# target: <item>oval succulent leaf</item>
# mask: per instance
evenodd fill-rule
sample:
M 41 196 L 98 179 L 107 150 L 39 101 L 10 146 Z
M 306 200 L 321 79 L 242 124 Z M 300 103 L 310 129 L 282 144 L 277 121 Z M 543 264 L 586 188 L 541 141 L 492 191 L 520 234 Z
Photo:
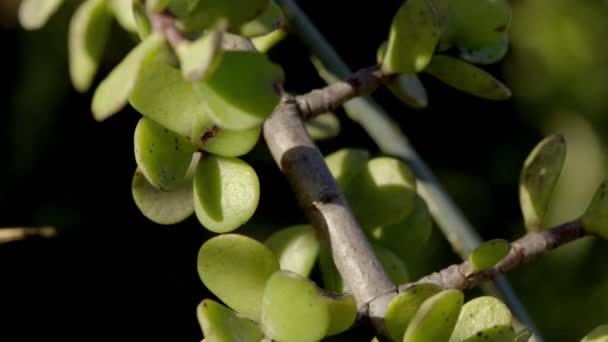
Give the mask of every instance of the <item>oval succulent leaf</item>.
M 211 128 L 207 128 L 203 131 L 193 133 L 193 138 L 197 143 L 198 147 L 207 152 L 227 157 L 237 157 L 246 154 L 254 148 L 259 139 L 262 129 L 261 125 L 247 130 L 235 131 L 224 129 L 220 129 L 215 126 L 211 126 Z M 206 128 L 206 122 L 201 122 L 202 126 Z
M 206 0 L 197 2 L 196 6 L 181 20 L 182 29 L 186 31 L 200 31 L 212 26 L 221 18 L 227 18 L 231 32 L 238 32 L 241 25 L 258 17 L 264 13 L 271 0 L 249 0 L 245 1 L 239 0 Z
M 287 36 L 287 32 L 283 29 L 277 29 L 265 35 L 251 38 L 252 43 L 259 52 L 263 53 L 267 53 L 270 49 L 281 41 Z
M 250 37 L 256 37 L 266 35 L 276 30 L 285 26 L 286 20 L 280 7 L 272 0 L 270 0 L 267 7 L 262 14 L 253 20 L 245 23 L 240 27 L 239 31 L 241 36 Z
M 224 233 L 234 230 L 249 220 L 256 210 L 259 200 L 259 180 L 253 168 L 243 161 L 237 158 L 224 157 L 212 155 L 207 155 L 202 158 L 198 165 L 194 179 L 194 204 L 196 216 L 204 227 L 216 233 Z
M 128 99 L 137 81 L 143 61 L 147 56 L 156 54 L 165 44 L 164 38 L 158 34 L 154 34 L 149 36 L 130 52 L 121 62 L 99 85 L 94 94 L 92 102 L 92 109 L 94 118 L 99 121 L 103 121 L 119 111 L 126 105 Z
M 264 289 L 269 278 L 274 272 L 279 270 L 279 263 L 269 249 L 261 243 L 251 238 L 235 234 L 224 234 L 209 239 L 201 247 L 198 254 L 198 273 L 202 281 L 208 289 L 227 305 L 238 312 L 251 319 L 259 321 L 261 314 Z
M 220 127 L 233 130 L 245 130 L 261 125 L 265 118 L 270 115 L 279 102 L 279 90 L 283 80 L 283 73 L 281 68 L 274 64 L 264 55 L 257 52 L 245 51 L 225 51 L 219 64 L 213 73 L 203 82 L 195 83 L 195 87 L 208 109 L 208 113 L 215 123 Z
M 418 310 L 424 301 L 441 291 L 440 287 L 434 284 L 418 284 L 409 288 L 392 299 L 388 304 L 385 319 L 385 325 L 388 332 L 394 341 L 401 341 L 407 328 Z
M 353 325 L 357 317 L 357 305 L 352 295 L 348 294 L 336 295 L 337 294 L 322 293 L 322 297 L 326 301 L 329 310 L 330 322 L 327 333 L 328 336 L 337 334 L 345 331 Z
M 400 160 L 389 157 L 378 157 L 369 161 L 348 187 L 343 191 L 360 225 L 365 229 L 371 229 L 375 227 L 399 222 L 413 212 L 416 185 L 416 181 L 410 169 Z
M 162 191 L 150 183 L 139 169 L 135 172 L 132 182 L 132 195 L 137 206 L 144 216 L 156 223 L 166 225 L 179 223 L 192 215 L 194 211 L 193 202 L 193 177 L 194 171 L 198 162 L 199 154 L 195 154 L 185 178 L 177 188 L 171 191 Z
M 168 7 L 169 11 L 173 14 L 178 17 L 183 17 L 187 16 L 195 9 L 199 2 L 199 0 L 170 0 Z
M 427 108 L 428 104 L 428 96 L 424 86 L 416 74 L 399 74 L 396 78 L 388 82 L 387 86 L 392 93 L 405 104 L 412 108 L 417 109 Z
M 312 119 L 305 122 L 305 127 L 308 133 L 313 140 L 324 140 L 333 138 L 338 136 L 340 132 L 340 122 L 335 114 L 329 112 L 320 115 Z
M 159 13 L 166 9 L 169 4 L 174 2 L 176 1 L 168 0 L 147 0 L 146 3 L 147 8 L 153 12 L 158 13 Z
M 69 55 L 69 72 L 73 84 L 76 89 L 81 92 L 87 91 L 93 80 L 98 68 L 99 63 L 107 38 L 112 17 L 105 0 L 88 0 L 80 4 L 80 5 L 70 20 L 68 45 Z
M 62 0 L 47 0 L 43 1 L 37 0 L 22 0 L 20 4 L 18 15 L 19 21 L 22 27 L 28 30 L 34 30 L 43 27 L 51 16 L 55 13 L 64 1 Z
M 583 226 L 586 231 L 608 240 L 608 185 L 605 180 L 598 188 L 588 207 L 582 217 Z
M 320 294 L 316 286 L 310 281 L 295 273 L 283 270 L 276 272 L 271 276 L 266 285 L 263 298 L 261 324 L 266 335 L 276 341 L 304 342 L 321 340 L 328 332 L 330 320 L 328 304 Z
M 463 305 L 460 315 L 449 342 L 474 341 L 513 341 L 515 335 L 512 326 L 512 315 L 507 306 L 497 298 L 489 296 L 483 296 L 474 299 Z
M 134 137 L 134 146 L 135 158 L 138 166 L 151 184 L 161 190 L 172 190 L 178 187 L 182 182 L 191 163 L 192 157 L 194 150 L 192 144 L 183 137 L 161 126 L 152 120 L 145 118 L 141 118 L 136 127 Z
M 390 250 L 378 244 L 373 244 L 373 248 L 377 256 L 384 268 L 387 274 L 392 281 L 396 284 L 400 284 L 407 283 L 410 279 L 408 271 L 406 266 L 402 260 L 394 253 Z
M 146 13 L 146 7 L 149 2 L 144 3 L 143 0 L 132 0 L 132 11 L 136 28 L 137 33 L 142 40 L 149 36 L 152 31 L 152 26 L 150 21 Z
M 486 46 L 477 49 L 473 49 L 459 48 L 459 54 L 461 58 L 469 62 L 479 64 L 489 64 L 497 62 L 501 60 L 506 54 L 508 50 L 509 42 L 509 37 L 505 34 L 503 38 L 494 44 Z
M 184 78 L 190 81 L 198 81 L 205 78 L 205 76 L 212 72 L 214 67 L 219 63 L 221 48 L 220 50 L 222 34 L 225 29 L 225 21 L 221 21 L 215 29 L 209 30 L 199 38 L 193 41 L 184 40 L 176 47 L 175 51 L 179 59 L 182 72 Z
M 130 32 L 137 32 L 137 27 L 134 16 L 133 9 L 133 1 L 117 0 L 110 0 L 108 4 L 114 15 L 121 27 Z
M 536 145 L 525 161 L 520 175 L 519 186 L 519 192 L 520 204 L 523 215 L 526 228 L 533 231 L 542 229 L 545 225 L 545 217 L 549 208 L 550 199 L 564 164 L 567 148 L 565 138 L 561 135 L 553 135 L 544 139 Z
M 494 100 L 503 100 L 511 97 L 511 92 L 504 84 L 485 71 L 461 60 L 441 55 L 435 55 L 427 67 L 424 71 L 456 89 L 485 99 Z
M 343 280 L 340 275 L 336 267 L 332 257 L 331 252 L 326 246 L 321 246 L 318 261 L 322 279 L 323 279 L 323 288 L 327 289 L 334 292 L 342 294 L 346 291 Z
M 608 324 L 604 325 L 602 325 L 597 327 L 594 329 L 581 340 L 581 342 L 607 342 L 608 340 Z
M 423 70 L 427 65 L 431 59 L 439 39 L 439 29 L 435 12 L 431 4 L 428 0 L 407 0 L 399 9 L 392 22 L 387 46 L 382 63 L 382 69 L 387 73 L 415 73 Z
M 226 307 L 221 304 L 209 299 L 205 299 L 197 306 L 197 317 L 206 340 L 218 342 L 230 342 L 234 341 L 243 342 L 259 342 L 264 336 L 260 328 L 255 322 L 240 315 L 234 311 Z
M 280 266 L 282 270 L 287 270 L 298 274 L 306 278 L 310 273 L 318 256 L 320 247 L 320 243 L 312 226 L 310 225 L 297 225 L 282 229 L 274 233 L 267 239 L 265 243 L 279 260 Z
M 511 248 L 510 244 L 508 241 L 500 239 L 496 239 L 485 242 L 475 249 L 470 255 L 468 259 L 472 269 L 470 270 L 473 272 L 479 272 L 493 267 L 505 257 L 507 256 Z
M 463 293 L 459 290 L 445 290 L 436 294 L 425 300 L 418 310 L 408 326 L 403 337 L 403 342 L 421 342 L 448 341 L 453 331 L 463 304 Z
M 517 333 L 513 340 L 513 342 L 528 342 L 531 335 L 532 335 L 530 330 L 526 329 L 523 329 Z
M 342 191 L 344 191 L 349 185 L 365 167 L 369 159 L 369 151 L 362 149 L 346 148 L 333 152 L 325 157 L 325 161 L 332 175 L 333 175 Z

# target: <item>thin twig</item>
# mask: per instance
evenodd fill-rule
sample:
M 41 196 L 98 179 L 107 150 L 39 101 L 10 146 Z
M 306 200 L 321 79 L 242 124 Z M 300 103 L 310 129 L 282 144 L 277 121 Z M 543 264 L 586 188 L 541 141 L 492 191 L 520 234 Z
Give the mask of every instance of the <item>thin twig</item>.
M 0 228 L 0 243 L 6 243 L 14 241 L 23 240 L 30 238 L 51 238 L 57 235 L 56 228 L 49 226 L 45 226 L 41 227 L 16 227 Z

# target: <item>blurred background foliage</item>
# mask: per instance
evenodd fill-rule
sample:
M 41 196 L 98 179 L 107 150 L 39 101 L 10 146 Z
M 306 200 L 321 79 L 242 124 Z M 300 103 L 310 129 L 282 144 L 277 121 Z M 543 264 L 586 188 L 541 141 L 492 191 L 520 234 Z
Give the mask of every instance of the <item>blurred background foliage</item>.
M 101 124 L 94 121 L 89 110 L 92 93 L 78 94 L 70 84 L 67 69 L 67 24 L 77 1 L 68 2 L 43 30 L 24 32 L 16 23 L 17 0 L 4 0 L 0 2 L 0 30 L 3 64 L 0 90 L 0 227 L 54 225 L 60 234 L 49 240 L 38 239 L 0 244 L 0 290 L 5 295 L 1 307 L 3 318 L 0 340 L 66 339 L 131 337 L 141 341 L 149 338 L 179 341 L 198 341 L 202 337 L 195 318 L 195 306 L 208 295 L 196 273 L 196 252 L 208 234 L 193 217 L 176 226 L 162 227 L 147 221 L 135 207 L 129 189 L 134 166 L 132 133 L 139 116 L 132 108 Z M 486 68 L 513 89 L 513 100 L 502 102 L 484 101 L 465 95 L 425 76 L 421 77 L 429 92 L 430 106 L 419 112 L 407 108 L 383 88 L 373 95 L 388 110 L 484 238 L 518 238 L 524 231 L 518 203 L 517 184 L 521 165 L 533 146 L 545 136 L 558 131 L 566 135 L 569 152 L 552 206 L 550 221 L 556 224 L 577 217 L 584 210 L 596 186 L 606 175 L 606 146 L 608 134 L 608 30 L 608 2 L 604 0 L 514 0 L 511 48 L 504 61 Z M 608 319 L 608 242 L 584 238 L 508 275 L 511 282 L 548 341 L 574 341 Z M 387 36 L 390 19 L 402 1 L 394 0 L 377 3 L 361 2 L 329 7 L 326 1 L 308 0 L 300 4 L 353 69 L 374 64 L 376 48 Z M 262 186 L 261 204 L 255 217 L 239 231 L 261 239 L 278 228 L 306 221 L 286 183 L 262 143 L 245 158 L 258 170 Z M 310 64 L 307 49 L 292 34 L 269 54 L 286 69 L 288 91 L 301 92 L 323 85 Z M 458 261 L 437 229 L 419 258 L 408 265 L 414 278 Z M 324 154 L 346 146 L 367 148 L 376 156 L 379 150 L 359 126 L 339 112 L 343 129 L 340 137 L 319 143 Z M 115 24 L 96 83 L 100 81 L 135 42 Z

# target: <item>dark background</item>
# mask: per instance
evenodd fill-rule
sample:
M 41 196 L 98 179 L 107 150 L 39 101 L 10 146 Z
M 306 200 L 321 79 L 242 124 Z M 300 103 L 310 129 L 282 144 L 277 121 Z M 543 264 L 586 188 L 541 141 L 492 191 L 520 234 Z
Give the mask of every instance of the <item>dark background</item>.
M 2 55 L 0 94 L 0 227 L 54 225 L 59 231 L 57 238 L 36 239 L 0 244 L 0 317 L 0 341 L 112 339 L 198 341 L 203 338 L 195 316 L 195 306 L 208 295 L 196 272 L 196 253 L 209 234 L 193 217 L 175 226 L 159 226 L 142 217 L 129 194 L 134 165 L 132 134 L 140 115 L 130 108 L 102 123 L 94 121 L 89 109 L 92 92 L 76 93 L 68 80 L 66 27 L 74 5 L 64 7 L 41 31 L 25 32 L 15 23 L 14 1 L 0 2 Z M 515 238 L 524 233 L 517 197 L 518 172 L 527 154 L 541 138 L 555 131 L 565 132 L 579 157 L 569 159 L 571 170 L 560 193 L 562 206 L 554 210 L 555 223 L 581 212 L 598 182 L 605 176 L 604 148 L 608 102 L 602 87 L 608 76 L 608 54 L 597 36 L 608 30 L 595 13 L 608 14 L 605 1 L 561 1 L 514 2 L 513 47 L 504 62 L 484 67 L 513 88 L 514 99 L 501 102 L 484 101 L 454 90 L 425 75 L 420 76 L 430 95 L 430 106 L 421 112 L 408 109 L 383 88 L 373 95 L 386 108 L 484 238 Z M 511 281 L 548 341 L 576 341 L 595 326 L 608 322 L 608 296 L 607 243 L 588 239 L 563 249 L 510 274 Z M 309 0 L 300 4 L 352 68 L 373 65 L 377 46 L 386 39 L 390 20 L 401 1 L 334 3 Z M 262 185 L 262 199 L 257 214 L 240 232 L 261 237 L 278 228 L 305 221 L 289 188 L 261 144 L 245 158 L 257 169 Z M 302 93 L 323 84 L 310 64 L 308 50 L 292 35 L 270 52 L 271 58 L 283 66 L 287 76 L 286 89 Z M 415 277 L 458 261 L 436 228 L 423 258 L 411 267 Z M 364 147 L 378 155 L 378 149 L 361 128 L 338 111 L 343 128 L 341 137 L 319 144 L 325 154 L 346 146 Z M 132 46 L 133 40 L 115 25 L 96 83 L 101 80 Z M 548 10 L 557 6 L 562 16 Z

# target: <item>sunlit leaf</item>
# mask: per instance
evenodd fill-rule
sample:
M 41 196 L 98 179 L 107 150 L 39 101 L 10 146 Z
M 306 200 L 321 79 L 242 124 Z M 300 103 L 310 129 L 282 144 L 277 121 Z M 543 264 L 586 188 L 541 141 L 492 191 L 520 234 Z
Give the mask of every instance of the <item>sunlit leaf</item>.
M 423 303 L 409 324 L 403 337 L 403 342 L 428 342 L 445 341 L 449 340 L 457 320 L 463 304 L 463 294 L 461 290 L 445 290 L 430 297 Z
M 472 272 L 479 272 L 493 267 L 505 257 L 507 256 L 511 248 L 510 244 L 508 241 L 500 239 L 496 239 L 485 242 L 475 249 L 469 256 L 468 260 L 472 268 Z
M 267 239 L 265 243 L 279 260 L 280 265 L 282 270 L 287 270 L 296 273 L 306 278 L 312 269 L 319 253 L 320 243 L 312 226 L 310 225 L 297 225 L 282 229 L 274 233 Z
M 273 47 L 281 41 L 287 36 L 287 32 L 283 29 L 277 29 L 265 35 L 251 38 L 251 41 L 257 50 L 263 53 L 267 52 Z
M 275 340 L 295 342 L 318 341 L 327 334 L 330 322 L 329 310 L 328 305 L 312 282 L 295 273 L 283 270 L 274 273 L 268 281 L 264 291 L 261 322 L 265 334 Z
M 395 297 L 389 302 L 385 316 L 385 325 L 388 332 L 394 341 L 401 341 L 406 330 L 422 303 L 432 296 L 443 290 L 438 286 L 434 284 L 418 284 L 409 288 Z
M 604 181 L 598 188 L 583 216 L 582 217 L 583 226 L 586 231 L 596 235 L 604 239 L 608 239 L 608 184 Z
M 22 27 L 29 30 L 33 30 L 38 29 L 44 26 L 50 17 L 54 14 L 64 1 L 62 0 L 22 0 L 20 4 L 18 15 L 19 21 Z
M 581 340 L 581 342 L 608 342 L 608 324 L 607 324 L 596 327 L 595 329 L 594 329 Z
M 396 78 L 388 82 L 387 85 L 390 91 L 404 103 L 409 106 L 416 109 L 426 108 L 428 105 L 428 96 L 424 86 L 416 74 L 399 74 Z
M 327 335 L 334 335 L 345 331 L 353 325 L 357 317 L 357 305 L 352 295 L 348 294 L 337 295 L 326 293 L 322 293 L 322 297 L 326 302 L 328 306 L 330 319 L 330 323 L 328 328 Z
M 370 156 L 368 151 L 363 149 L 346 148 L 333 152 L 325 157 L 325 161 L 332 175 L 333 175 L 342 191 L 344 191 L 348 186 L 362 171 L 365 167 Z
M 70 20 L 68 47 L 69 53 L 69 71 L 72 82 L 76 89 L 81 92 L 88 90 L 95 76 L 107 38 L 112 17 L 107 4 L 106 0 L 87 0 L 80 5 Z
M 240 27 L 239 32 L 240 35 L 248 37 L 253 37 L 262 36 L 283 27 L 285 25 L 286 21 L 281 9 L 273 0 L 270 0 L 267 7 L 262 14 L 253 20 L 245 23 Z
M 321 140 L 330 139 L 335 137 L 339 135 L 340 131 L 340 122 L 336 115 L 330 112 L 319 115 L 319 116 L 305 122 L 305 127 L 308 133 L 313 140 Z
M 238 32 L 238 28 L 243 24 L 252 20 L 263 14 L 271 0 L 249 0 L 245 1 L 237 0 L 206 0 L 204 1 L 198 1 L 195 7 L 189 11 L 188 15 L 182 19 L 180 24 L 184 31 L 201 31 L 215 24 L 221 18 L 227 18 L 229 25 L 232 32 Z
M 141 69 L 142 62 L 147 56 L 156 54 L 164 45 L 164 38 L 160 34 L 155 34 L 149 36 L 129 53 L 99 85 L 94 94 L 92 102 L 92 109 L 94 118 L 99 121 L 105 120 L 122 109 L 134 88 Z
M 222 34 L 225 28 L 225 21 L 221 21 L 216 28 L 207 32 L 195 41 L 190 41 L 184 40 L 177 46 L 175 50 L 180 62 L 180 67 L 182 71 L 184 78 L 190 81 L 198 81 L 202 79 L 208 74 L 212 72 L 215 66 L 219 63 Z
M 233 131 L 212 126 L 203 131 L 193 134 L 193 138 L 202 150 L 215 154 L 227 157 L 235 157 L 243 155 L 247 153 L 255 146 L 259 139 L 263 127 L 259 126 L 247 130 L 237 131 Z M 206 127 L 206 122 L 201 122 L 202 126 Z
M 485 71 L 461 60 L 441 55 L 435 55 L 427 67 L 424 71 L 445 83 L 461 91 L 483 98 L 493 100 L 503 100 L 511 97 L 511 92 L 506 86 L 491 75 Z
M 243 161 L 237 158 L 224 157 L 212 155 L 206 155 L 199 161 L 194 180 L 194 204 L 196 216 L 204 227 L 216 233 L 224 233 L 234 230 L 249 220 L 257 208 L 260 193 L 258 177 L 253 168 Z
M 142 40 L 149 36 L 152 31 L 152 26 L 150 21 L 146 13 L 146 6 L 142 0 L 132 0 L 132 11 L 136 27 L 137 32 L 139 36 Z
M 119 24 L 126 30 L 130 32 L 137 32 L 137 27 L 133 12 L 133 0 L 109 0 L 108 4 L 110 8 L 113 12 Z
M 211 238 L 204 243 L 198 254 L 198 272 L 202 281 L 208 289 L 227 305 L 238 312 L 251 319 L 258 321 L 261 317 L 262 301 L 266 284 L 271 275 L 279 269 L 279 263 L 269 249 L 261 243 L 251 238 L 235 234 L 225 234 Z
M 501 40 L 492 45 L 485 46 L 481 48 L 475 49 L 460 48 L 459 53 L 461 58 L 472 63 L 483 64 L 489 64 L 497 62 L 503 58 L 506 54 L 508 50 L 509 44 L 509 37 L 505 34 Z
M 373 248 L 376 255 L 383 266 L 387 274 L 392 281 L 396 284 L 400 284 L 407 283 L 410 279 L 408 271 L 406 266 L 402 260 L 394 253 L 390 250 L 378 244 L 373 244 Z
M 520 204 L 527 230 L 540 230 L 546 226 L 545 218 L 549 209 L 550 200 L 554 189 L 562 170 L 565 160 L 567 147 L 565 139 L 562 135 L 554 135 L 544 139 L 539 143 L 535 147 L 526 159 L 521 172 L 519 182 L 519 192 Z
M 530 330 L 526 329 L 524 329 L 516 333 L 515 339 L 514 337 L 513 342 L 528 342 L 531 335 L 531 334 Z M 608 341 L 604 341 L 604 342 L 608 342 Z
M 173 14 L 178 17 L 184 17 L 190 14 L 198 4 L 200 0 L 170 0 L 168 7 L 169 11 Z
M 423 70 L 429 62 L 433 54 L 439 38 L 439 30 L 436 15 L 432 6 L 428 0 L 407 0 L 399 9 L 392 22 L 389 36 L 388 43 L 382 64 L 382 69 L 388 73 L 415 73 Z
M 212 342 L 258 342 L 263 338 L 263 334 L 258 325 L 253 321 L 240 315 L 234 311 L 210 299 L 205 299 L 197 306 L 197 317 L 202 329 L 206 340 Z
M 483 296 L 474 299 L 468 302 L 463 306 L 457 323 L 449 342 L 476 341 L 512 342 L 515 336 L 512 326 L 512 315 L 507 306 L 497 298 L 489 296 Z

